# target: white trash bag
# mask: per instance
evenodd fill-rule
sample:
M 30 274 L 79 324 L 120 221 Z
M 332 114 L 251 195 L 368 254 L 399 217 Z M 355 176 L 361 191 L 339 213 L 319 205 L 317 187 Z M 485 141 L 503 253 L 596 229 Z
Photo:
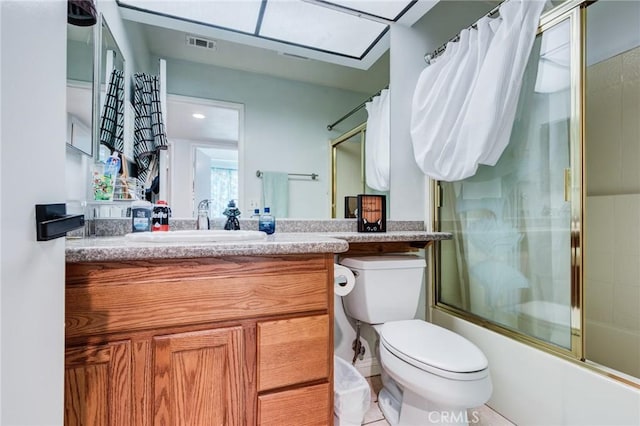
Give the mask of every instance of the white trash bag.
M 334 426 L 360 426 L 370 405 L 371 399 L 371 393 L 369 385 L 365 379 L 356 368 L 346 361 L 334 355 Z

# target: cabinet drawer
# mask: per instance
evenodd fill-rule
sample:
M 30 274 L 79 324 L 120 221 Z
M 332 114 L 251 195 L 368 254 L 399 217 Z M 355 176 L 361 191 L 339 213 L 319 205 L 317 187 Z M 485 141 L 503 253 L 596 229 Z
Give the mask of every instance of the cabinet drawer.
M 322 379 L 328 378 L 330 369 L 330 324 L 328 315 L 313 316 L 272 321 L 258 322 L 258 391 L 262 391 Z
M 332 424 L 330 405 L 330 385 L 327 383 L 259 396 L 258 401 L 258 426 L 283 426 L 287 425 L 304 426 L 326 426 Z
M 312 257 L 306 260 L 259 258 L 227 260 L 210 259 L 155 262 L 151 265 L 142 261 L 123 264 L 67 264 L 66 307 L 66 338 L 125 331 L 127 332 L 217 321 L 253 318 L 261 316 L 300 313 L 308 311 L 329 311 L 331 281 L 324 257 Z

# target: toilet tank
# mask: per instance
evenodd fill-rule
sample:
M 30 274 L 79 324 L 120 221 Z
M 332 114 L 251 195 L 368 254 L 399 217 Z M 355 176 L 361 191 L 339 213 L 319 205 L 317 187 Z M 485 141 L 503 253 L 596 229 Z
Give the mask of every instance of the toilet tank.
M 426 263 L 424 259 L 411 255 L 388 255 L 380 256 L 346 257 L 339 263 L 352 270 L 356 278 L 353 290 L 342 298 L 346 314 L 351 317 L 370 324 L 378 324 L 390 321 L 414 319 L 418 310 L 420 292 L 423 284 Z

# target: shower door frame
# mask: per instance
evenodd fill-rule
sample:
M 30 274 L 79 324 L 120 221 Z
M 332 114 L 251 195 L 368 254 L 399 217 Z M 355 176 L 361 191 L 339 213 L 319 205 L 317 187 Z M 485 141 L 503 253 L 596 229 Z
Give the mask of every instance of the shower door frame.
M 570 246 L 571 254 L 570 291 L 570 350 L 532 336 L 500 325 L 490 320 L 440 301 L 439 283 L 441 278 L 440 263 L 440 242 L 436 242 L 431 251 L 432 271 L 430 279 L 433 297 L 431 303 L 431 307 L 481 326 L 542 350 L 611 376 L 616 377 L 584 362 L 584 352 L 583 265 L 583 215 L 585 202 L 584 185 L 584 135 L 585 51 L 585 14 L 586 6 L 594 1 L 584 0 L 569 0 L 542 15 L 536 36 L 568 19 L 570 24 L 570 111 L 569 134 L 569 168 L 565 176 L 565 199 L 570 202 Z M 431 182 L 433 230 L 440 230 L 439 210 L 443 196 L 443 190 L 438 181 Z
M 367 124 L 368 123 L 364 122 L 334 139 L 330 141 L 331 148 L 330 152 L 331 176 L 331 218 L 338 218 L 337 205 L 337 195 L 338 189 L 337 185 L 338 173 L 337 166 L 338 158 L 338 147 L 343 143 L 349 140 L 353 137 L 359 134 L 360 138 L 360 177 L 361 193 L 365 193 L 366 186 L 365 183 L 365 171 L 364 167 L 365 157 L 365 140 Z

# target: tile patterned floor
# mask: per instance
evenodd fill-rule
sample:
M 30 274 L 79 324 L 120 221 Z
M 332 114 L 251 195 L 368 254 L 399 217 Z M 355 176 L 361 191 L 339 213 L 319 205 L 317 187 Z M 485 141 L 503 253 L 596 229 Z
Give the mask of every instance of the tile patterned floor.
M 370 426 L 389 426 L 378 406 L 377 401 L 377 395 L 382 386 L 380 376 L 374 376 L 366 378 L 371 388 L 371 405 L 364 418 L 363 425 Z M 512 423 L 487 406 L 483 406 L 468 410 L 470 422 L 470 425 L 477 426 L 514 426 Z M 473 419 L 478 419 L 478 422 L 472 422 Z

